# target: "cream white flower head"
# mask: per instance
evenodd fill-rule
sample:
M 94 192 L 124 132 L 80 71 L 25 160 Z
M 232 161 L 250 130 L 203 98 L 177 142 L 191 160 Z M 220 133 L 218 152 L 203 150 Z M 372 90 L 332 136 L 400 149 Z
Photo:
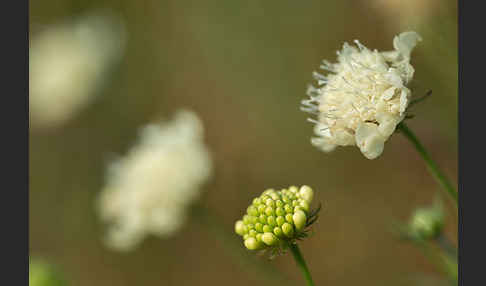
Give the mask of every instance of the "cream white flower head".
M 44 128 L 57 127 L 71 118 L 80 110 L 92 101 L 96 92 L 103 82 L 106 73 L 121 56 L 124 49 L 125 37 L 125 30 L 120 18 L 111 13 L 94 13 L 82 17 L 47 27 L 33 36 L 30 44 L 29 55 L 29 111 L 32 125 L 36 128 L 40 127 Z
M 369 159 L 376 159 L 383 151 L 385 142 L 394 131 L 396 127 L 404 118 L 410 99 L 411 91 L 406 87 L 413 77 L 414 69 L 410 63 L 410 54 L 417 43 L 422 38 L 415 32 L 404 32 L 394 38 L 393 42 L 394 50 L 385 52 L 371 51 L 355 39 L 356 47 L 344 43 L 342 50 L 337 52 L 337 64 L 324 61 L 320 68 L 330 73 L 324 75 L 314 72 L 314 76 L 318 83 L 317 87 L 309 86 L 307 93 L 310 98 L 302 101 L 302 110 L 318 115 L 317 120 L 310 119 L 315 125 L 314 132 L 318 137 L 312 138 L 311 143 L 325 152 L 333 151 L 337 146 L 358 146 L 365 157 Z
M 202 186 L 212 173 L 212 163 L 209 152 L 203 141 L 203 125 L 196 115 L 189 111 L 179 111 L 171 122 L 162 124 L 151 124 L 143 128 L 138 143 L 132 147 L 126 156 L 120 158 L 111 165 L 108 171 L 107 182 L 99 199 L 99 210 L 102 220 L 111 224 L 109 229 L 107 243 L 113 248 L 120 250 L 132 250 L 147 234 L 152 234 L 162 237 L 168 237 L 177 232 L 185 222 L 188 208 L 199 196 Z

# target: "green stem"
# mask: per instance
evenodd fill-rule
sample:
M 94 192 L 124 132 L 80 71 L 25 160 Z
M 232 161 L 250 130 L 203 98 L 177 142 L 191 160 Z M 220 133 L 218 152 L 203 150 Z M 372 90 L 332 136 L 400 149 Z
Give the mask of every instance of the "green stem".
M 457 192 L 451 183 L 439 168 L 437 164 L 433 161 L 428 153 L 424 147 L 412 131 L 408 127 L 403 121 L 397 126 L 397 129 L 402 131 L 406 138 L 409 139 L 425 162 L 429 170 L 432 175 L 443 188 L 452 198 L 457 206 L 458 200 L 458 196 Z
M 314 282 L 313 281 L 311 275 L 304 259 L 301 253 L 297 244 L 289 243 L 289 247 L 292 253 L 297 265 L 301 270 L 303 274 L 308 286 L 314 286 Z

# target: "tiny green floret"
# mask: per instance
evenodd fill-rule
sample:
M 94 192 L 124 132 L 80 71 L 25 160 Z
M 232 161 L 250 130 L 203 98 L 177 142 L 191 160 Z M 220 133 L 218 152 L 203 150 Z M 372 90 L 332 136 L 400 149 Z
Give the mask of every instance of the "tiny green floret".
M 308 186 L 305 185 L 299 188 L 294 186 L 278 191 L 274 189 L 267 189 L 258 197 L 251 200 L 252 204 L 248 207 L 245 215 L 235 223 L 235 231 L 238 235 L 242 236 L 245 247 L 250 250 L 259 250 L 268 248 L 279 249 L 293 243 L 297 240 L 307 236 L 308 227 L 317 219 L 317 211 L 310 211 L 310 205 L 314 197 L 314 191 Z

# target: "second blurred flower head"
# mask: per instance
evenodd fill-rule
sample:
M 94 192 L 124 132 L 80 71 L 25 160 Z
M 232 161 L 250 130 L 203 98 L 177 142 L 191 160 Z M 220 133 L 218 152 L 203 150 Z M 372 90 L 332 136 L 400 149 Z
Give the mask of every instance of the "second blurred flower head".
M 99 209 L 102 220 L 110 224 L 107 242 L 109 246 L 121 250 L 132 250 L 147 234 L 152 234 L 162 237 L 167 237 L 172 235 L 180 229 L 186 219 L 188 206 L 198 198 L 202 186 L 212 174 L 212 161 L 208 150 L 203 141 L 203 126 L 196 114 L 190 111 L 183 110 L 178 112 L 172 122 L 156 124 L 149 124 L 142 129 L 138 143 L 130 149 L 127 155 L 112 163 L 108 171 L 107 182 L 103 191 L 100 196 Z

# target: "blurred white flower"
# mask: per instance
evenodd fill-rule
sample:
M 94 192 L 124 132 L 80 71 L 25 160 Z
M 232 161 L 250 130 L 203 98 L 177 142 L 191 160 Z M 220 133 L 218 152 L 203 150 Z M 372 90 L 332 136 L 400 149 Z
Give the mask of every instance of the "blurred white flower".
M 421 40 L 420 36 L 414 32 L 404 32 L 394 38 L 393 43 L 395 50 L 386 52 L 371 51 L 356 40 L 357 47 L 344 43 L 342 50 L 337 52 L 338 58 L 338 63 L 331 63 L 324 61 L 320 68 L 329 72 L 326 76 L 314 72 L 314 76 L 318 83 L 318 87 L 309 86 L 307 93 L 310 98 L 302 101 L 302 110 L 318 115 L 318 120 L 308 119 L 316 124 L 314 130 L 318 137 L 311 140 L 312 144 L 324 151 L 328 152 L 334 150 L 336 146 L 358 146 L 366 158 L 373 159 L 377 157 L 382 153 L 385 142 L 394 131 L 397 124 L 404 119 L 405 111 L 409 104 L 410 90 L 406 87 L 413 76 L 414 70 L 410 63 L 410 55 L 417 42 Z
M 194 112 L 186 111 L 179 111 L 171 122 L 162 124 L 150 124 L 142 129 L 138 143 L 131 148 L 127 155 L 115 161 L 108 170 L 107 182 L 99 199 L 99 212 L 103 221 L 110 223 L 107 241 L 108 246 L 120 250 L 132 250 L 147 234 L 152 234 L 162 237 L 167 237 L 172 235 L 180 229 L 186 219 L 188 206 L 199 197 L 202 185 L 210 177 L 212 170 L 212 163 L 209 152 L 203 141 L 203 125 Z
M 35 127 L 56 127 L 75 115 L 78 111 L 91 102 L 97 90 L 103 83 L 106 73 L 115 62 L 120 59 L 124 49 L 125 39 L 124 27 L 119 18 L 107 13 L 97 13 L 64 23 L 51 26 L 41 31 L 32 38 L 29 51 L 29 109 L 31 124 Z

